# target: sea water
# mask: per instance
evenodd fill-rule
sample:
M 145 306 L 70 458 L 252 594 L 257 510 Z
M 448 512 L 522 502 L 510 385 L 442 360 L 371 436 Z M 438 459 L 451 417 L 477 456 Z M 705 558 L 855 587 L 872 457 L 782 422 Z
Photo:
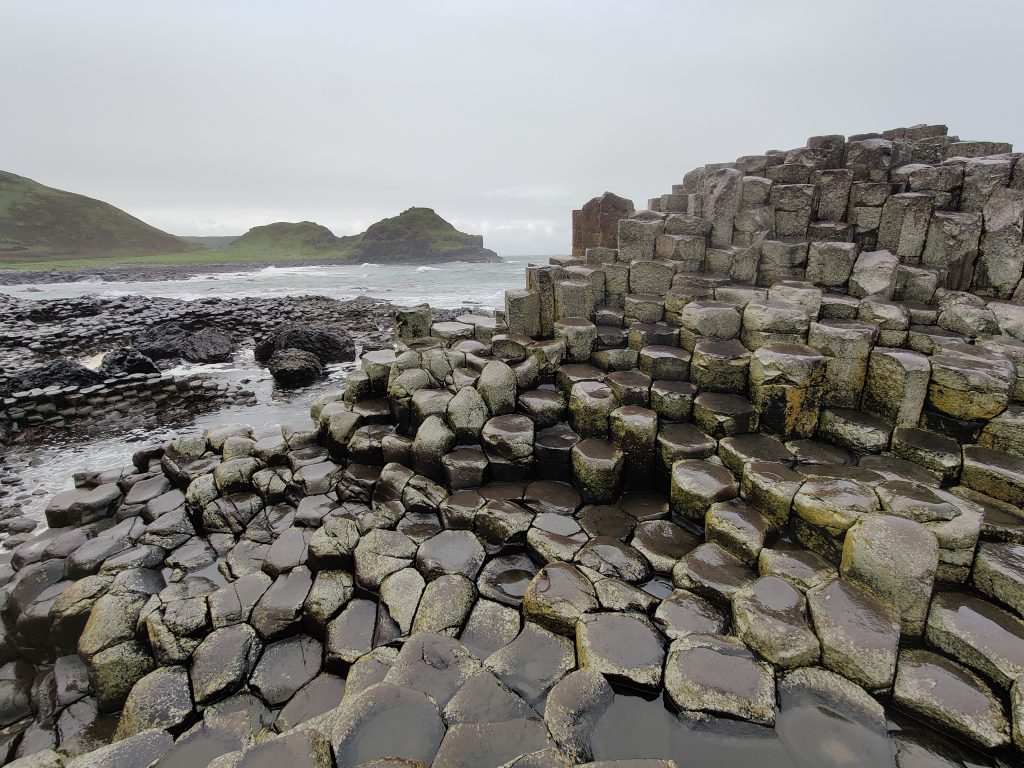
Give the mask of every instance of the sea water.
M 0 292 L 26 299 L 56 299 L 93 295 L 101 297 L 140 295 L 188 300 L 219 298 L 267 297 L 297 295 L 321 295 L 336 299 L 350 299 L 363 295 L 405 305 L 426 303 L 439 308 L 453 308 L 476 305 L 493 308 L 502 306 L 505 289 L 524 287 L 527 263 L 545 263 L 548 257 L 509 257 L 502 263 L 466 263 L 456 262 L 428 265 L 365 264 L 268 267 L 259 270 L 200 274 L 180 279 L 121 282 L 86 280 L 60 283 L 0 285 Z

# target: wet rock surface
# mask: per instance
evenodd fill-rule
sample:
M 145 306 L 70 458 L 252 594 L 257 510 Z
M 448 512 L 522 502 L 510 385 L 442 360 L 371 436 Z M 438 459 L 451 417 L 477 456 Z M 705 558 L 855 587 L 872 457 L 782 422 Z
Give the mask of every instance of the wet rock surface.
M 816 137 L 803 148 L 701 169 L 645 211 L 614 205 L 578 218 L 600 229 L 577 254 L 528 267 L 527 289 L 508 293 L 504 314 L 433 313 L 425 306 L 398 311 L 394 338 L 361 355 L 342 389 L 318 397 L 308 419 L 274 428 L 225 425 L 138 450 L 130 466 L 85 473 L 47 505 L 45 529 L 0 515 L 0 754 L 40 765 L 391 766 L 739 765 L 808 766 L 1015 765 L 1023 739 L 1024 470 L 1019 453 L 1022 315 L 1005 259 L 1016 226 L 1003 221 L 1012 173 L 997 196 L 967 179 L 978 154 L 1010 159 L 1008 146 L 955 141 L 938 127 L 919 127 L 868 138 Z M 2 366 L 83 351 L 90 333 L 147 355 L 160 367 L 173 358 L 220 359 L 251 339 L 261 360 L 297 355 L 314 368 L 352 360 L 389 322 L 368 304 L 307 301 L 208 302 L 187 309 L 159 301 L 74 301 L 35 307 L 4 298 L 1 308 L 24 348 L 2 347 Z M 47 384 L 31 397 L 57 414 L 82 404 Z M 974 226 L 974 244 L 961 253 L 949 232 Z M 127 370 L 143 361 L 125 352 L 110 359 Z

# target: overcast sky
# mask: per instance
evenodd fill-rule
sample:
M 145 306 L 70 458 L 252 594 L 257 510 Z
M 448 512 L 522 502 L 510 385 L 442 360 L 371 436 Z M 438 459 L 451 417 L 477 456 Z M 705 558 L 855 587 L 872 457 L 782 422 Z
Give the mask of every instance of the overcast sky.
M 923 122 L 943 122 L 960 137 L 1005 140 L 1024 147 L 1021 48 L 1024 2 L 785 1 L 753 2 L 474 0 L 359 2 L 229 0 L 0 0 L 0 168 L 107 201 L 174 234 L 236 234 L 269 221 L 314 220 L 346 235 L 413 205 L 431 207 L 465 231 L 484 234 L 485 244 L 506 255 L 564 253 L 570 248 L 570 211 L 607 189 L 630 198 L 641 207 L 696 166 L 771 149 L 800 147 L 811 134 L 864 132 Z

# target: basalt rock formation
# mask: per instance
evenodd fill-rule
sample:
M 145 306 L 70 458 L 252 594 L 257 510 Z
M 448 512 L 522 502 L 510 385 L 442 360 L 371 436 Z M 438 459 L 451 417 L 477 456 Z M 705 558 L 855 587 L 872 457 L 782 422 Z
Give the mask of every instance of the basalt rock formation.
M 616 222 L 616 247 L 588 245 L 581 256 L 528 267 L 526 289 L 508 292 L 504 312 L 438 321 L 425 306 L 396 311 L 395 349 L 366 352 L 342 389 L 317 399 L 307 423 L 264 429 L 228 425 L 137 452 L 130 467 L 81 476 L 47 507 L 48 529 L 14 548 L 6 568 L 0 699 L 7 756 L 36 754 L 34 765 L 274 766 L 284 759 L 301 766 L 574 766 L 640 757 L 643 765 L 879 766 L 1015 764 L 1024 718 L 1024 309 L 1012 297 L 1021 289 L 1020 157 L 1003 144 L 954 141 L 939 127 L 917 127 L 869 137 L 810 139 L 807 147 L 697 169 L 674 191 Z

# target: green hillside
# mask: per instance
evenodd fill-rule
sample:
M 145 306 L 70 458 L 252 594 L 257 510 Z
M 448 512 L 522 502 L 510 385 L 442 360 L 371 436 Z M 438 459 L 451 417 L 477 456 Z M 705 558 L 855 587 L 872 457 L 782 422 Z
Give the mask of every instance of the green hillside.
M 368 261 L 402 261 L 456 254 L 467 255 L 479 250 L 482 260 L 489 260 L 485 254 L 492 254 L 497 261 L 496 254 L 484 248 L 482 236 L 462 233 L 430 208 L 413 207 L 395 217 L 384 219 L 372 225 L 350 247 L 356 258 Z
M 322 256 L 338 257 L 342 255 L 342 246 L 354 238 L 338 238 L 328 228 L 310 221 L 294 222 L 278 222 L 253 228 L 221 250 L 225 256 L 244 255 L 254 258 L 316 258 Z
M 339 261 L 408 262 L 424 262 L 454 260 L 477 261 L 499 261 L 497 254 L 483 247 L 483 237 L 460 232 L 430 208 L 410 208 L 399 215 L 379 221 L 359 235 L 337 237 L 327 228 L 313 222 L 281 222 L 253 228 L 219 252 L 225 257 L 243 259 L 319 259 Z
M 79 195 L 58 190 L 10 173 L 0 172 L 0 269 L 75 269 L 116 266 L 258 263 L 272 264 L 298 261 L 404 263 L 424 263 L 444 261 L 501 261 L 497 254 L 483 247 L 483 237 L 460 232 L 430 208 L 413 207 L 397 216 L 381 220 L 359 235 L 337 237 L 328 228 L 313 222 L 278 222 L 253 228 L 240 237 L 176 237 L 155 228 L 106 203 Z
M 86 258 L 169 254 L 203 250 L 203 246 L 187 242 L 153 227 L 107 203 L 80 195 L 48 187 L 21 176 L 0 171 L 0 261 L 34 262 L 56 258 Z

